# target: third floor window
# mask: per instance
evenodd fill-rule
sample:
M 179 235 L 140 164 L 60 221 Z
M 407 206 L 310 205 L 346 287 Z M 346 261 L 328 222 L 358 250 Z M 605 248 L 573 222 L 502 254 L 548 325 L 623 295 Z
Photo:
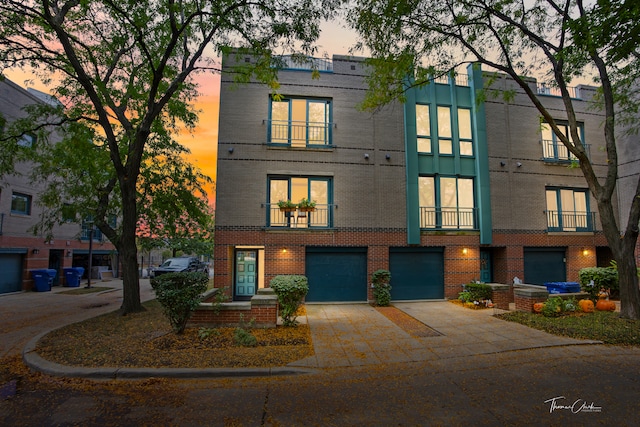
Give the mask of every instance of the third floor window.
M 279 100 L 270 99 L 269 121 L 267 142 L 270 144 L 283 145 L 294 147 L 321 146 L 328 146 L 332 145 L 331 119 L 332 113 L 330 100 L 324 99 L 286 98 Z
M 562 142 L 558 136 L 552 131 L 550 126 L 546 123 L 543 122 L 541 132 L 543 151 L 543 157 L 546 162 L 559 162 L 564 163 L 574 161 L 578 160 L 577 159 Z M 558 121 L 557 125 L 563 135 L 568 137 L 571 140 L 569 125 Z M 584 127 L 582 123 L 578 123 L 578 131 L 581 141 L 587 152 L 589 156 L 589 146 L 584 143 Z

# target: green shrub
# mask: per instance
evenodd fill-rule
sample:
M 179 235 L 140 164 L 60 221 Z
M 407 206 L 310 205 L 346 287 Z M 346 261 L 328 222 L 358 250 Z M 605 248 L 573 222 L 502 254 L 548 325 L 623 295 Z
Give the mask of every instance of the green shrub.
M 466 303 L 467 302 L 473 302 L 472 295 L 472 293 L 468 291 L 463 291 L 459 293 L 458 300 L 459 300 Z
M 183 333 L 192 311 L 200 304 L 202 298 L 202 294 L 206 291 L 209 279 L 207 274 L 200 272 L 189 272 L 185 273 L 168 273 L 155 278 L 151 280 L 151 285 L 155 292 L 157 301 L 163 306 L 163 310 L 175 332 L 179 334 Z
M 588 268 L 584 268 L 579 271 L 579 276 L 582 290 L 589 293 L 591 299 L 595 301 L 598 299 L 598 294 L 602 288 L 609 289 L 611 294 L 617 295 L 619 291 L 618 274 L 616 267 L 590 267 Z
M 542 310 L 542 314 L 546 317 L 553 317 L 560 316 L 562 313 L 563 305 L 563 301 L 561 297 L 551 297 L 546 301 L 544 306 Z
M 274 290 L 278 298 L 280 313 L 281 318 L 282 316 L 284 326 L 296 326 L 296 313 L 308 291 L 308 280 L 305 276 L 299 275 L 278 275 L 273 278 L 270 283 L 270 287 Z
M 391 299 L 391 287 L 390 283 L 391 277 L 391 273 L 387 270 L 381 269 L 376 271 L 372 274 L 373 294 L 376 305 L 381 306 L 389 306 Z
M 242 328 L 236 328 L 234 332 L 234 341 L 237 345 L 245 347 L 255 347 L 257 344 L 257 339 L 254 335 Z
M 465 289 L 463 292 L 469 292 L 469 302 L 487 300 L 491 299 L 492 294 L 492 290 L 490 286 L 482 283 L 470 283 L 465 285 Z

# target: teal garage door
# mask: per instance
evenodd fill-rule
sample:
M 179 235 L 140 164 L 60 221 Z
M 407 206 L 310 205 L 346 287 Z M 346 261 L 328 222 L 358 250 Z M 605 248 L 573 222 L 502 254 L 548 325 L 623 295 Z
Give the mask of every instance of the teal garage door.
M 0 253 L 0 293 L 18 292 L 22 290 L 22 254 L 12 254 Z
M 306 302 L 362 302 L 367 301 L 367 253 L 366 248 L 350 248 L 320 247 L 316 248 L 312 247 L 306 249 L 305 274 L 309 281 L 309 291 L 306 297 Z
M 444 248 L 391 248 L 390 252 L 391 292 L 392 300 L 444 299 Z
M 544 285 L 545 282 L 566 282 L 566 252 L 564 248 L 524 248 L 524 283 L 539 285 Z

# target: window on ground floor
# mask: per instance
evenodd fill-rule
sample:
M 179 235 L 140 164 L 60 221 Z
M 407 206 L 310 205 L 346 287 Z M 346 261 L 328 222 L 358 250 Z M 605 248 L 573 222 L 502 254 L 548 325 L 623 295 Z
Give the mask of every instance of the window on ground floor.
M 469 178 L 438 176 L 421 176 L 419 182 L 420 227 L 427 229 L 477 229 L 476 211 L 474 196 L 474 178 Z
M 296 177 L 274 176 L 269 178 L 268 189 L 268 227 L 303 228 L 323 228 L 332 227 L 333 217 L 332 192 L 332 179 L 325 177 Z M 288 201 L 298 206 L 303 198 L 315 204 L 312 208 L 307 209 L 302 207 L 282 208 L 277 204 L 282 201 Z
M 590 212 L 589 204 L 588 189 L 583 189 L 547 187 L 546 191 L 547 221 L 548 231 L 594 231 L 595 217 L 595 213 Z

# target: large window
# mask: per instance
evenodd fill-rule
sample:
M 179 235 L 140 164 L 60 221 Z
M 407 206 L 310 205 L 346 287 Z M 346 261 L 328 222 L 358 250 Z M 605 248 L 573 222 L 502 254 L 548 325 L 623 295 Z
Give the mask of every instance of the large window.
M 543 123 L 542 126 L 541 132 L 543 151 L 543 157 L 545 161 L 556 162 L 568 162 L 577 160 L 577 159 L 562 142 L 547 123 Z M 571 138 L 568 124 L 559 122 L 557 125 L 563 135 L 568 137 L 571 141 Z M 588 145 L 584 145 L 584 133 L 583 124 L 578 124 L 579 128 L 578 131 L 583 145 L 588 154 Z
M 444 155 L 453 155 L 453 148 L 451 124 L 451 107 L 439 106 L 437 107 L 438 135 L 438 140 L 439 154 Z
M 432 154 L 430 123 L 429 110 L 429 105 L 417 104 L 416 107 L 416 122 L 417 144 L 417 152 Z
M 588 191 L 584 189 L 561 188 L 548 187 L 546 191 L 547 221 L 548 231 L 593 231 L 594 227 L 595 213 L 589 211 L 589 202 Z
M 279 100 L 270 99 L 270 113 L 268 143 L 287 145 L 294 147 L 323 146 L 331 145 L 331 104 L 329 100 L 292 98 Z
M 472 131 L 471 114 L 471 110 L 467 109 L 459 108 L 458 111 L 458 118 L 459 148 L 461 156 L 473 156 L 473 146 Z
M 420 227 L 425 228 L 452 229 L 476 229 L 476 211 L 474 199 L 474 182 L 472 178 L 467 178 L 436 176 L 425 176 L 419 178 Z
M 317 227 L 324 228 L 332 226 L 333 207 L 332 202 L 332 179 L 324 177 L 269 177 L 268 213 L 268 227 L 281 227 L 302 228 Z M 281 209 L 277 203 L 281 201 L 290 201 L 295 204 L 299 203 L 303 198 L 315 203 L 313 210 L 294 209 L 287 211 Z
M 15 192 L 12 194 L 11 207 L 11 214 L 29 215 L 31 214 L 32 196 L 25 194 Z

